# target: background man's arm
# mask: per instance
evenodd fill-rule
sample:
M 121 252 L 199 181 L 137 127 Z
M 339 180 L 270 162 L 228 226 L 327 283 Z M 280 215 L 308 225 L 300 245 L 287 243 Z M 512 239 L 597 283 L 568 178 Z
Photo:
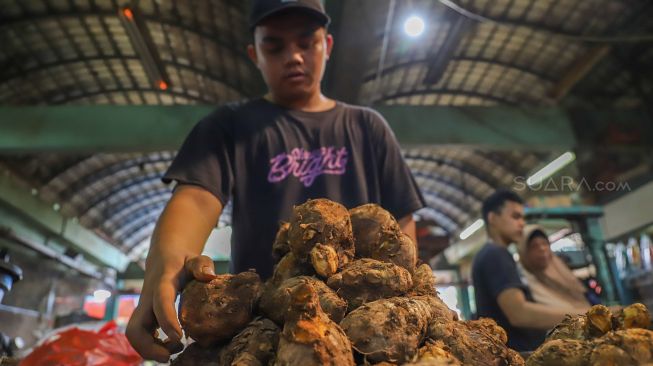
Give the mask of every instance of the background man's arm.
M 502 291 L 498 296 L 497 301 L 501 309 L 508 319 L 511 325 L 518 327 L 541 329 L 547 330 L 552 328 L 562 321 L 569 312 L 554 307 L 527 301 L 522 290 L 518 288 L 509 288 Z M 576 309 L 573 315 L 584 313 L 589 309 L 589 307 Z

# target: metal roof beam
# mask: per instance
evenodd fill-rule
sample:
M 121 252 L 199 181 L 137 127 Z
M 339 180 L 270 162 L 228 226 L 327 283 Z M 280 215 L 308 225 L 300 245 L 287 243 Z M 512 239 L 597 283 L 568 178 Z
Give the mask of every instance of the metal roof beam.
M 39 231 L 41 236 L 48 238 L 52 237 L 58 242 L 79 252 L 94 263 L 114 268 L 119 271 L 123 271 L 129 263 L 129 259 L 118 248 L 107 242 L 91 231 L 83 227 L 73 220 L 63 216 L 51 206 L 29 192 L 27 188 L 23 187 L 18 180 L 11 175 L 8 171 L 0 169 L 0 206 L 8 207 L 15 211 L 13 215 L 33 224 L 34 232 Z

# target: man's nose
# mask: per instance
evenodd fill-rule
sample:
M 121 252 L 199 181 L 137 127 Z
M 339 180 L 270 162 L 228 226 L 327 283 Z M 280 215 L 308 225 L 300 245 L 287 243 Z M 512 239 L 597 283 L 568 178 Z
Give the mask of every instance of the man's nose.
M 285 55 L 285 60 L 287 64 L 295 65 L 298 64 L 302 64 L 303 62 L 303 54 L 301 48 L 295 45 L 291 45 L 291 46 L 287 48 L 287 51 Z

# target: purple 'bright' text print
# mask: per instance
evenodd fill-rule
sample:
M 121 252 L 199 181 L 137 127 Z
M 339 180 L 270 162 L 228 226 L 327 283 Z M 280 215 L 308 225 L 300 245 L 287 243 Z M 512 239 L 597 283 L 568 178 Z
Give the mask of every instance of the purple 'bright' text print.
M 345 173 L 348 154 L 346 147 L 337 148 L 332 146 L 330 147 L 324 147 L 311 151 L 307 151 L 302 148 L 293 148 L 290 153 L 283 153 L 279 154 L 270 160 L 270 170 L 268 176 L 268 181 L 272 183 L 280 182 L 286 178 L 291 174 L 296 177 L 307 187 L 311 186 L 318 175 L 326 174 L 341 175 Z

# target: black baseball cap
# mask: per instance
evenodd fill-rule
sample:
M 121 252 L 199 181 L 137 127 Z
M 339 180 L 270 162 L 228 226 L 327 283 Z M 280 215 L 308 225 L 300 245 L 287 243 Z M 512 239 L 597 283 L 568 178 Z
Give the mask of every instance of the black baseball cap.
M 321 0 L 253 0 L 249 20 L 249 26 L 251 31 L 266 18 L 287 11 L 301 11 L 313 17 L 320 22 L 321 25 L 326 26 L 330 23 L 330 18 L 326 13 Z

